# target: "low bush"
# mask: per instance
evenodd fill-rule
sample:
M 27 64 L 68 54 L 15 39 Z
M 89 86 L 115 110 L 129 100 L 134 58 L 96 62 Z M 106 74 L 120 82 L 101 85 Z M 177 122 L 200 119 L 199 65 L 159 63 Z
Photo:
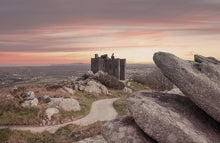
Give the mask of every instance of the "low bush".
M 161 69 L 156 68 L 151 72 L 146 74 L 145 79 L 145 84 L 149 87 L 154 90 L 160 91 L 171 90 L 173 87 L 173 83 L 168 80 L 163 74 L 160 70 Z
M 146 75 L 138 76 L 133 76 L 132 80 L 137 83 L 139 83 L 143 85 L 145 85 L 154 90 L 159 91 L 171 90 L 173 88 L 173 84 L 166 78 L 160 70 L 159 68 L 155 67 L 151 72 L 144 74 Z
M 132 77 L 132 79 L 134 82 L 139 83 L 145 85 L 146 83 L 146 77 L 144 76 L 136 75 Z

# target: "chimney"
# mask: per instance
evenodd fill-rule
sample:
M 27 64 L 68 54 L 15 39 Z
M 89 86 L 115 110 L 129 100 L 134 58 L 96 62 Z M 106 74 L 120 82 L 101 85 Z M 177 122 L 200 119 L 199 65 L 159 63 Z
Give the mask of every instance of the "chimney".
M 95 58 L 98 58 L 98 54 L 95 54 Z

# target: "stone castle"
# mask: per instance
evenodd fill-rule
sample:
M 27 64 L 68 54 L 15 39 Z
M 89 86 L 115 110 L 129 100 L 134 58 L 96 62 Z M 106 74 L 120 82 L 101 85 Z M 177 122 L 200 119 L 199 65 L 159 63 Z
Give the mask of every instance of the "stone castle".
M 110 59 L 107 54 L 103 55 L 102 54 L 100 58 L 97 53 L 96 55 L 95 53 L 95 58 L 91 58 L 91 70 L 95 73 L 101 70 L 102 71 L 107 73 L 115 77 L 119 80 L 125 80 L 126 66 L 126 59 L 122 59 L 116 58 L 114 56 L 114 52 L 111 57 Z

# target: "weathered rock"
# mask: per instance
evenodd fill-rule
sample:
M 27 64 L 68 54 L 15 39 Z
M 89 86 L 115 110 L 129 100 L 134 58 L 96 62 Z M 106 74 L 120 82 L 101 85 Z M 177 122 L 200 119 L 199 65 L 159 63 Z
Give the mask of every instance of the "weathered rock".
M 26 100 L 22 103 L 21 104 L 22 107 L 31 107 L 39 105 L 38 104 L 38 100 L 39 99 L 35 98 L 32 100 Z
M 88 77 L 90 77 L 94 76 L 94 74 L 90 69 L 89 72 L 88 70 L 86 74 L 84 74 Z
M 88 82 L 84 90 L 86 92 L 100 94 L 108 94 L 108 89 L 103 85 L 93 80 L 92 80 L 88 81 Z
M 220 61 L 219 61 L 213 57 L 205 57 L 200 55 L 196 55 L 194 56 L 195 62 L 202 63 L 207 63 L 220 64 Z
M 45 126 L 46 124 L 46 120 L 42 120 L 42 125 Z
M 51 120 L 51 117 L 55 114 L 59 113 L 59 110 L 55 108 L 47 108 L 45 111 L 45 113 L 49 120 Z
M 103 136 L 108 143 L 154 143 L 156 142 L 149 137 L 137 126 L 132 117 L 121 117 L 119 118 L 108 122 L 102 127 L 101 132 Z
M 29 91 L 29 92 L 22 93 L 21 96 L 22 97 L 26 100 L 33 100 L 35 97 L 35 95 L 33 91 Z
M 10 93 L 14 94 L 19 90 L 17 86 L 14 86 L 14 87 L 10 89 Z
M 86 139 L 76 142 L 72 142 L 75 143 L 107 143 L 103 137 L 104 136 L 98 135 L 93 137 L 87 138 Z
M 80 91 L 84 91 L 85 90 L 85 86 L 81 85 L 80 84 L 78 88 Z
M 48 103 L 49 107 L 57 108 L 64 111 L 80 111 L 80 106 L 78 101 L 74 99 L 70 98 L 51 98 L 51 101 Z
M 99 77 L 101 75 L 108 74 L 102 71 L 97 71 L 99 72 L 95 73 L 94 77 Z
M 166 93 L 171 94 L 175 94 L 183 96 L 185 95 L 181 92 L 181 90 L 175 86 L 174 87 L 174 88 L 166 92 Z
M 45 103 L 49 103 L 51 100 L 51 98 L 47 95 L 42 96 L 38 97 L 38 100 L 41 102 Z
M 220 135 L 219 137 L 220 129 L 220 124 L 209 116 L 186 97 L 178 95 L 161 93 L 148 93 L 140 92 L 133 95 L 127 99 L 127 105 L 129 110 L 132 114 L 138 126 L 147 134 L 151 137 L 159 142 L 168 143 L 215 143 L 220 142 Z
M 154 60 L 156 64 L 161 70 L 166 77 L 172 82 L 182 91 L 184 95 L 189 97 L 193 102 L 201 108 L 207 113 L 215 119 L 220 122 L 220 65 L 214 63 L 212 59 L 210 63 L 210 58 L 204 58 L 204 57 L 199 59 L 198 57 L 195 58 L 197 62 L 189 61 L 185 61 L 171 54 L 162 52 L 159 52 L 154 54 Z
M 122 90 L 127 93 L 132 93 L 132 89 L 131 89 L 127 87 L 126 87 Z
M 66 93 L 66 91 L 62 88 L 61 88 L 58 90 L 62 93 Z
M 68 87 L 63 87 L 64 90 L 71 94 L 75 94 L 75 91 L 72 89 Z
M 131 82 L 127 82 L 127 86 L 130 87 L 131 86 Z

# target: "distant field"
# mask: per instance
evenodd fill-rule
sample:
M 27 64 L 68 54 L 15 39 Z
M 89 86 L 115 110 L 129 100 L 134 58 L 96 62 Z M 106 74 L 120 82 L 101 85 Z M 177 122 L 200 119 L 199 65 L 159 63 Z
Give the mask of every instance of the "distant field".
M 41 66 L 13 67 L 0 67 L 0 87 L 1 87 L 20 84 L 40 84 L 55 83 L 63 81 L 70 81 L 75 79 L 75 78 L 80 76 L 90 69 L 90 64 L 84 64 L 78 63 L 77 64 L 57 65 L 45 66 Z M 132 77 L 134 75 L 142 75 L 145 73 L 150 71 L 154 65 L 152 64 L 128 64 L 127 66 L 126 77 L 127 79 Z

